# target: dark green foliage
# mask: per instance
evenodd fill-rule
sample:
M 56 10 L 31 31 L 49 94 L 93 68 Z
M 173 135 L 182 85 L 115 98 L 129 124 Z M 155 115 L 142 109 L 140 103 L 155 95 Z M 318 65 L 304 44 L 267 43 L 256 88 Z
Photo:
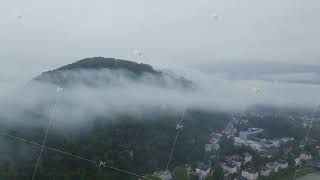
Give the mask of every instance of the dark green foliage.
M 149 179 L 147 180 L 151 179 L 152 180 L 163 180 L 159 177 L 151 175 L 144 176 Z M 143 180 L 146 178 L 140 178 Z
M 85 69 L 90 70 L 107 69 L 114 70 L 121 69 L 126 70 L 139 74 L 146 73 L 157 74 L 161 72 L 155 71 L 150 65 L 139 63 L 141 64 L 130 61 L 111 58 L 98 57 L 94 57 L 92 58 L 87 58 L 68 65 L 63 66 L 55 70 L 46 72 L 42 74 L 52 74 L 58 72 L 69 70 L 74 70 Z
M 106 84 L 112 86 L 121 84 L 121 79 L 126 79 L 132 82 L 139 83 L 147 83 L 150 85 L 175 88 L 184 88 L 184 90 L 190 90 L 194 88 L 192 82 L 188 80 L 183 77 L 177 77 L 154 70 L 152 66 L 146 64 L 138 63 L 130 61 L 111 58 L 97 57 L 87 58 L 65 66 L 59 68 L 54 70 L 45 72 L 35 78 L 33 82 L 50 83 L 58 85 L 62 85 L 69 88 L 76 84 L 81 82 L 82 84 L 95 87 L 98 85 L 102 85 Z M 89 77 L 79 77 L 78 73 L 82 71 L 91 72 L 98 70 L 107 70 L 113 73 L 111 75 L 105 72 L 104 76 L 98 73 L 100 75 Z
M 109 165 L 130 171 L 141 175 L 150 174 L 160 169 L 165 168 L 176 131 L 175 126 L 181 117 L 180 113 L 163 113 L 159 114 L 146 115 L 142 117 L 128 116 L 122 116 L 112 119 L 103 117 L 93 120 L 82 129 L 59 129 L 51 128 L 46 145 L 52 147 L 84 157 L 97 162 L 104 161 Z M 197 111 L 189 111 L 186 115 L 183 130 L 180 135 L 172 159 L 170 170 L 177 165 L 196 162 L 203 159 L 204 144 L 207 142 L 209 133 L 222 125 L 222 121 L 227 122 L 228 115 L 220 113 L 208 113 Z M 99 168 L 88 162 L 70 157 L 50 150 L 44 149 L 42 157 L 37 174 L 37 178 L 51 180 L 57 179 L 62 180 L 77 180 L 81 179 L 98 180 L 102 179 L 133 180 L 138 180 L 133 176 L 124 174 L 111 169 L 101 167 Z M 0 154 L 1 159 L 5 156 L 13 161 L 16 166 L 16 171 L 11 170 L 11 177 L 16 172 L 17 180 L 31 179 L 34 164 L 40 149 L 35 147 L 36 151 L 27 150 L 26 152 L 33 160 L 25 160 L 27 156 L 23 156 L 18 159 L 13 158 L 20 153 L 20 149 L 16 149 L 17 145 L 30 148 L 29 144 L 7 140 L 12 143 L 12 148 L 16 150 Z M 3 170 L 8 169 L 9 164 L 0 164 L 0 180 L 7 176 Z M 31 134 L 39 134 L 39 131 L 29 132 L 31 137 L 35 136 Z M 40 129 L 42 133 L 44 129 Z
M 174 169 L 173 176 L 173 180 L 188 180 L 190 179 L 186 169 L 185 167 L 178 166 Z
M 218 165 L 214 168 L 214 172 L 213 175 L 208 177 L 207 180 L 223 180 L 224 178 L 224 172 L 221 166 L 219 165 Z
M 235 153 L 236 149 L 235 145 L 234 147 L 234 142 L 233 138 L 228 138 L 224 136 L 223 136 L 220 141 L 221 152 L 225 155 L 233 155 Z

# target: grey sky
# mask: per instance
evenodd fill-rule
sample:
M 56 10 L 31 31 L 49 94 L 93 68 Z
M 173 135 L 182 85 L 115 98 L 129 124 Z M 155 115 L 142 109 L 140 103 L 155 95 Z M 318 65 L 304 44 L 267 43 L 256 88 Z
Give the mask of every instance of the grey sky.
M 266 61 L 285 62 L 301 64 L 319 64 L 320 50 L 319 51 L 320 33 L 319 12 L 320 1 L 316 0 L 194 0 L 163 0 L 159 1 L 141 0 L 128 1 L 118 0 L 32 0 L 25 1 L 16 0 L 0 0 L 0 25 L 1 29 L 0 38 L 0 81 L 26 81 L 44 71 L 87 57 L 98 56 L 113 57 L 134 60 L 151 64 L 168 66 L 192 64 L 211 64 L 227 61 Z M 145 55 L 140 58 L 134 57 L 132 50 L 137 48 L 141 49 Z M 216 14 L 220 17 L 214 22 L 211 18 L 211 14 Z

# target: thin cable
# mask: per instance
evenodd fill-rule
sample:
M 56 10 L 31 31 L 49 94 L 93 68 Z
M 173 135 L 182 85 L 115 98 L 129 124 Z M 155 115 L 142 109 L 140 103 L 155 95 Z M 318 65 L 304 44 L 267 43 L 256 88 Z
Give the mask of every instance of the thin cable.
M 98 164 L 98 163 L 92 160 L 82 157 L 75 155 L 72 154 L 67 152 L 63 151 L 53 148 L 46 146 L 43 147 L 45 148 L 56 152 L 70 156 L 74 158 L 75 158 L 87 161 L 96 165 Z
M 9 137 L 16 140 L 25 142 L 26 143 L 33 144 L 31 145 L 41 146 L 41 144 L 27 140 L 26 139 L 15 136 L 2 132 L 0 132 L 0 135 Z
M 0 132 L 0 136 L 1 135 L 12 138 L 13 139 L 24 142 L 30 144 L 41 147 L 57 152 L 63 154 L 71 156 L 75 158 L 81 159 L 92 163 L 96 165 L 97 163 L 97 162 L 90 160 L 86 158 L 75 155 L 72 154 L 61 150 L 43 145 L 40 144 L 32 141 L 26 140 L 26 139 L 15 136 L 2 132 Z
M 65 155 L 78 159 L 84 160 L 93 164 L 95 165 L 99 164 L 97 162 L 89 159 L 72 154 L 58 149 L 54 148 L 39 144 L 40 143 L 33 142 L 16 136 L 10 135 L 6 133 L 0 132 L 0 135 L 6 136 L 19 141 L 23 141 L 23 142 L 27 143 L 48 149 Z M 131 172 L 121 169 L 111 166 L 105 166 L 110 169 L 111 169 L 127 174 L 135 176 L 141 178 L 152 180 L 152 179 L 139 175 L 135 173 Z
M 33 173 L 32 180 L 34 180 L 37 169 L 40 161 L 43 150 L 46 142 L 47 138 L 52 122 L 54 118 L 54 116 L 56 109 L 57 103 L 56 101 L 52 110 L 52 112 L 48 126 L 46 130 L 45 136 L 41 146 L 41 148 L 37 161 L 35 168 Z
M 52 113 L 50 118 L 48 126 L 46 130 L 45 136 L 41 147 L 40 153 L 37 160 L 35 168 L 33 173 L 32 180 L 34 180 L 35 176 L 39 163 L 40 162 L 42 153 L 46 142 L 49 131 L 51 127 L 52 122 L 53 122 L 56 109 L 57 103 L 57 99 L 52 109 Z M 64 89 L 58 86 L 57 89 L 56 93 L 58 93 L 62 90 Z M 61 83 L 62 86 L 66 79 L 66 76 L 65 76 L 60 83 Z M 66 74 L 68 71 L 69 65 L 67 65 L 65 72 Z
M 114 167 L 110 166 L 105 166 L 108 167 L 110 169 L 111 169 L 125 173 L 131 175 L 141 178 L 151 180 L 153 180 L 144 176 L 139 175 L 128 171 L 124 170 Z
M 177 140 L 181 130 L 179 129 L 178 128 L 177 134 L 176 134 L 174 142 L 170 153 L 168 161 L 166 166 L 166 170 L 168 170 L 172 157 L 175 147 Z M 180 123 L 181 125 L 184 119 L 185 110 L 184 109 L 182 116 L 181 121 L 180 119 Z

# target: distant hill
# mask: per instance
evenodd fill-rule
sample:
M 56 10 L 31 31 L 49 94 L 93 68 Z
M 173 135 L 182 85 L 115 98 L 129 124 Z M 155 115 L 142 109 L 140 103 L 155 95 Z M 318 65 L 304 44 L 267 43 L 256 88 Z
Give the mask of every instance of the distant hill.
M 137 74 L 146 73 L 146 72 L 154 74 L 158 73 L 160 72 L 155 71 L 152 66 L 146 64 L 133 62 L 131 61 L 112 58 L 97 57 L 93 57 L 91 58 L 87 58 L 68 65 L 63 66 L 55 70 L 49 72 L 61 71 L 65 70 L 82 69 L 101 69 L 105 68 L 112 69 L 124 69 L 128 70 Z
M 44 72 L 40 75 L 35 78 L 34 80 L 43 81 L 43 80 L 47 81 L 49 77 L 55 76 L 61 72 L 77 70 L 99 70 L 103 69 L 118 70 L 127 70 L 134 73 L 138 75 L 140 75 L 143 73 L 160 74 L 160 72 L 155 71 L 152 66 L 146 64 L 138 63 L 130 61 L 117 59 L 113 58 L 95 57 L 91 57 L 93 58 L 88 58 L 80 60 L 74 63 L 63 66 L 54 70 Z
M 79 81 L 79 77 L 69 76 L 71 75 L 67 72 L 86 71 L 86 70 L 91 71 L 100 70 L 123 71 L 127 72 L 127 77 L 131 78 L 129 79 L 139 80 L 146 75 L 153 81 L 152 83 L 160 85 L 167 85 L 168 81 L 172 85 L 177 87 L 190 88 L 193 86 L 192 82 L 188 80 L 183 77 L 178 77 L 168 73 L 155 70 L 153 67 L 147 64 L 133 62 L 133 61 L 124 60 L 112 58 L 96 57 L 89 58 L 83 59 L 71 64 L 65 65 L 59 68 L 49 71 L 44 72 L 32 80 L 36 81 L 45 82 L 50 82 L 56 84 L 61 84 L 62 80 L 65 83 L 71 83 Z M 96 79 L 89 79 L 89 81 L 94 82 Z

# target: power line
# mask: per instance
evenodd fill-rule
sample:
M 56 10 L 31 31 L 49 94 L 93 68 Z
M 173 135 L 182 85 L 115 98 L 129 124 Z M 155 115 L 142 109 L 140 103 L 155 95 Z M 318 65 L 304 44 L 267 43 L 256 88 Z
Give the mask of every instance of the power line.
M 63 87 L 58 86 L 56 89 L 57 96 L 53 107 L 48 126 L 47 125 L 45 136 L 42 143 L 41 148 L 39 155 L 37 159 L 36 165 L 33 173 L 32 180 L 34 180 L 38 167 L 39 163 L 40 162 L 42 153 L 46 142 L 49 131 L 55 115 L 55 113 L 57 106 L 57 99 L 60 92 L 63 91 Z M 63 85 L 66 79 L 66 76 L 60 81 L 61 85 Z M 65 72 L 65 73 L 67 73 L 69 65 L 67 65 Z
M 110 169 L 111 169 L 125 173 L 131 175 L 144 179 L 153 180 L 144 176 L 139 175 L 128 171 L 124 170 L 114 167 L 110 166 L 105 166 L 108 167 Z
M 177 129 L 177 133 L 175 137 L 174 141 L 169 157 L 166 167 L 166 170 L 168 170 L 172 157 L 175 147 L 177 140 L 183 126 L 182 127 L 182 123 L 184 119 L 185 111 L 187 110 L 184 110 L 182 116 L 181 121 L 180 119 L 180 124 L 177 124 L 176 131 Z
M 72 154 L 67 152 L 63 151 L 53 148 L 46 146 L 44 146 L 45 148 L 56 152 L 70 156 L 74 158 L 75 158 L 87 161 L 95 165 L 99 164 L 95 161 L 82 157 L 75 155 Z
M 75 158 L 81 159 L 92 163 L 96 165 L 97 163 L 97 162 L 90 160 L 86 158 L 75 155 L 58 149 L 47 146 L 31 141 L 25 139 L 20 137 L 15 136 L 2 132 L 0 132 L 0 135 L 4 136 L 20 141 L 30 144 L 41 147 L 63 154 L 71 156 Z
M 27 140 L 26 139 L 15 136 L 2 132 L 0 132 L 0 135 L 12 138 L 13 139 L 27 143 L 38 146 L 41 146 L 41 144 Z
M 0 132 L 0 135 L 4 136 L 20 141 L 37 146 L 42 147 L 49 150 L 63 154 L 74 158 L 86 161 L 91 163 L 96 166 L 99 164 L 95 161 L 79 156 L 72 154 L 68 152 L 64 151 L 58 149 L 43 145 L 40 144 L 32 141 L 27 140 L 23 138 L 15 136 L 2 132 Z M 118 168 L 111 166 L 103 166 L 126 174 L 127 174 L 135 176 L 140 178 L 152 180 L 152 179 L 139 175 L 135 173 Z
M 41 149 L 39 155 L 37 159 L 36 165 L 33 173 L 32 180 L 34 180 L 37 169 L 40 161 L 43 150 L 46 142 L 49 131 L 54 117 L 54 114 L 56 110 L 57 103 L 56 101 L 52 110 L 52 112 L 48 126 L 46 130 L 45 136 L 41 146 Z

